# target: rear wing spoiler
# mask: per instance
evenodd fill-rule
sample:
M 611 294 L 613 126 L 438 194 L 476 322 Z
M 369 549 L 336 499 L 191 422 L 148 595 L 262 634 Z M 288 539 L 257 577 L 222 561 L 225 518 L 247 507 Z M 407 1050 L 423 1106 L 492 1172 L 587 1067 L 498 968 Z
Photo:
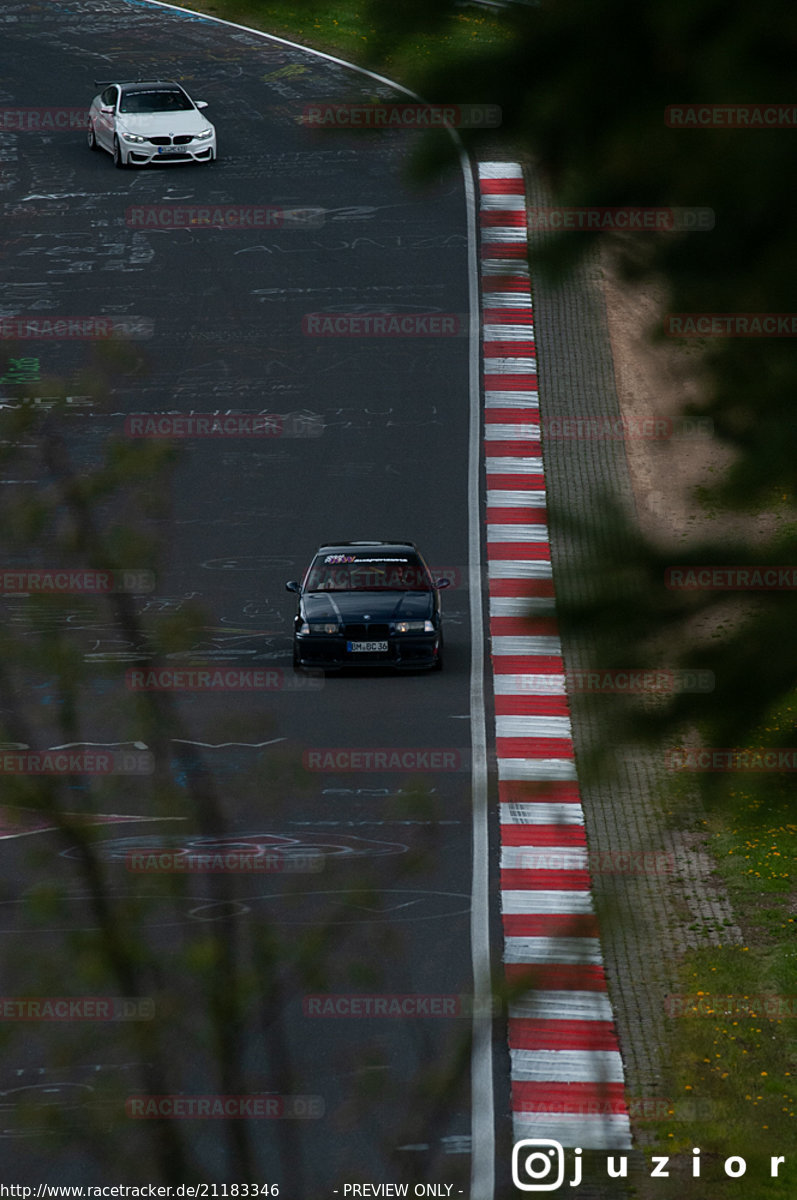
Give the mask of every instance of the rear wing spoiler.
M 167 84 L 178 87 L 181 86 L 172 80 L 152 80 L 141 78 L 134 80 L 122 80 L 118 79 L 94 80 L 94 86 L 99 87 L 103 87 L 113 85 L 124 86 L 132 84 L 150 83 Z

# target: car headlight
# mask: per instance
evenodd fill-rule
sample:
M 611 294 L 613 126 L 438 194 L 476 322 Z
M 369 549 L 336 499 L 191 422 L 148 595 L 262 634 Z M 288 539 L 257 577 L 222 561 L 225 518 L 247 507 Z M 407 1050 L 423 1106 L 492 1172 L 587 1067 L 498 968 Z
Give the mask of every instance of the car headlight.
M 203 132 L 194 135 L 195 140 L 205 140 L 211 138 L 213 135 L 213 130 L 207 130 Z
M 298 631 L 301 634 L 339 634 L 340 628 L 338 623 L 315 623 L 311 624 L 303 622 Z
M 429 633 L 434 632 L 434 626 L 432 620 L 407 620 L 397 622 L 394 627 L 396 633 Z
M 145 137 L 127 132 L 123 130 L 119 131 L 125 140 L 135 143 L 143 143 L 148 140 Z

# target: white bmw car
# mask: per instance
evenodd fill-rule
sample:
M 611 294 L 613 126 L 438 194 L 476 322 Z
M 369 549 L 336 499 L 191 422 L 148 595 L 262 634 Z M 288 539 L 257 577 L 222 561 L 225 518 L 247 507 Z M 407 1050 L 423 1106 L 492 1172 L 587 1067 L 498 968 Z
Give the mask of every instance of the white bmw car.
M 216 133 L 214 127 L 201 112 L 208 104 L 204 101 L 193 101 L 180 85 L 171 81 L 106 82 L 97 80 L 97 86 L 106 83 L 102 91 L 92 100 L 89 112 L 88 145 L 93 150 L 101 148 L 112 154 L 116 166 L 120 168 L 157 162 L 213 162 L 217 156 Z

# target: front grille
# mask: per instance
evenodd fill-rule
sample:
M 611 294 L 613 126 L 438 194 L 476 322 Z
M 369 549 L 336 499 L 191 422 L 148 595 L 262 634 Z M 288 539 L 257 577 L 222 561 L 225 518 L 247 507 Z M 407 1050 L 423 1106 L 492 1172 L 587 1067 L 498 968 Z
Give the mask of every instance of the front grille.
M 163 146 L 171 145 L 171 138 L 164 136 L 154 136 L 149 138 L 150 143 L 154 145 Z
M 183 145 L 189 143 L 192 139 L 192 135 L 178 135 L 173 138 L 173 143 L 177 145 Z
M 385 623 L 353 623 L 344 625 L 344 632 L 347 638 L 355 640 L 386 640 L 389 636 L 389 625 Z

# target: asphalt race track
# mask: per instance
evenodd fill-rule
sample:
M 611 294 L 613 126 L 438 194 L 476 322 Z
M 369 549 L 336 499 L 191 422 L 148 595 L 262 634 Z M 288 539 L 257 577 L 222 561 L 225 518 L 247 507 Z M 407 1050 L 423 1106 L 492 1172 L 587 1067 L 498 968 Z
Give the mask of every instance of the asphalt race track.
M 281 436 L 183 438 L 143 524 L 160 545 L 154 590 L 134 598 L 140 620 L 204 611 L 201 629 L 166 662 L 276 672 L 277 688 L 172 693 L 187 744 L 200 754 L 222 815 L 213 838 L 198 810 L 176 745 L 156 765 L 170 783 L 156 809 L 149 777 L 125 778 L 109 809 L 79 790 L 69 807 L 89 823 L 107 897 L 122 904 L 132 885 L 126 856 L 132 848 L 273 848 L 311 863 L 304 873 L 230 877 L 222 900 L 207 876 L 192 876 L 179 896 L 150 876 L 138 926 L 150 963 L 151 1028 L 168 1030 L 159 1094 L 304 1096 L 302 1119 L 135 1121 L 125 1102 L 151 1092 L 154 1068 L 130 1052 L 130 1022 L 2 1025 L 0 1176 L 6 1182 L 93 1183 L 160 1182 L 168 1153 L 158 1128 L 174 1125 L 197 1180 L 268 1182 L 303 1200 L 332 1194 L 344 1182 L 386 1177 L 469 1189 L 473 1108 L 468 1050 L 472 980 L 471 667 L 469 565 L 469 214 L 462 178 L 453 172 L 421 191 L 406 178 L 413 133 L 317 131 L 298 122 L 304 106 L 320 99 L 390 97 L 387 86 L 326 60 L 223 25 L 125 0 L 2 3 L 3 110 L 86 109 L 97 79 L 174 78 L 207 104 L 220 141 L 218 164 L 116 171 L 107 153 L 89 153 L 83 128 L 0 130 L 2 316 L 105 317 L 127 322 L 132 359 L 114 373 L 105 399 L 85 369 L 95 349 L 89 339 L 50 337 L 2 344 L 0 399 L 10 409 L 32 383 L 44 413 L 58 377 L 69 399 L 58 424 L 75 473 L 94 469 L 131 414 L 280 414 Z M 454 585 L 443 593 L 447 662 L 443 673 L 330 677 L 294 688 L 291 661 L 292 598 L 284 590 L 324 539 L 409 538 Z M 0 906 L 5 996 L 101 996 L 109 981 L 92 969 L 83 940 L 102 925 L 78 846 L 39 818 L 4 809 Z M 151 747 L 130 706 L 124 673 L 139 650 L 77 603 L 58 628 L 67 628 L 88 677 L 80 705 L 80 742 Z M 373 312 L 457 314 L 457 336 L 324 337 L 305 332 L 307 315 Z M 319 1016 L 310 1003 L 330 995 L 444 998 L 447 1016 Z M 163 206 L 276 208 L 301 214 L 285 226 L 218 228 L 193 220 L 169 228 Z M 204 933 L 216 922 L 241 973 L 241 1011 L 213 1010 L 225 1032 L 216 1043 L 208 1028 L 208 991 L 224 1004 L 223 966 L 203 959 Z M 23 702 L 39 749 L 63 743 L 57 691 L 40 669 L 30 674 Z M 503 1029 L 496 1023 L 495 1109 L 507 1138 L 508 1077 Z M 6 625 L 24 647 L 33 636 L 30 598 L 5 596 Z M 401 769 L 372 768 L 364 751 L 412 752 Z M 323 768 L 329 749 L 360 753 L 353 769 Z M 43 477 L 12 478 L 3 495 L 27 496 Z

